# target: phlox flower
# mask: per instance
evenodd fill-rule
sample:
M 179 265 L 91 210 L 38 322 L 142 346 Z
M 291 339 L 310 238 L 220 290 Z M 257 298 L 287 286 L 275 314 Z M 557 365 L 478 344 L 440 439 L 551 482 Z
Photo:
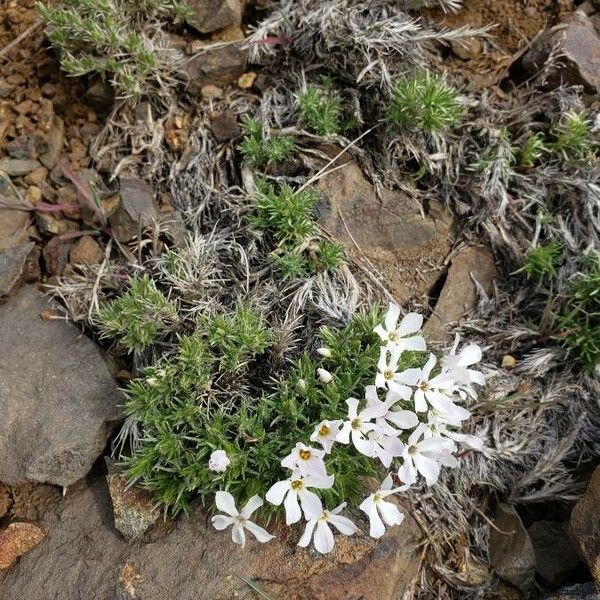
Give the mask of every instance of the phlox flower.
M 350 519 L 339 514 L 347 504 L 344 502 L 334 509 L 330 511 L 326 510 L 322 510 L 321 514 L 308 520 L 304 533 L 298 543 L 298 546 L 307 547 L 313 537 L 314 547 L 319 553 L 324 554 L 331 552 L 333 550 L 335 543 L 334 537 L 329 525 L 333 526 L 341 533 L 348 536 L 352 535 L 358 531 L 357 527 Z
M 293 470 L 298 469 L 301 475 L 306 476 L 311 476 L 324 478 L 328 476 L 323 458 L 325 455 L 325 450 L 316 449 L 299 442 L 288 456 L 281 461 L 281 466 Z
M 414 394 L 415 412 L 426 412 L 429 405 L 447 412 L 451 411 L 452 400 L 449 396 L 452 392 L 454 381 L 449 373 L 443 373 L 431 378 L 431 373 L 437 361 L 436 357 L 431 353 L 429 359 L 422 369 L 416 385 L 416 389 Z
M 409 313 L 405 315 L 398 326 L 398 321 L 400 314 L 400 309 L 396 304 L 390 303 L 387 313 L 384 320 L 384 325 L 377 325 L 374 330 L 385 344 L 389 348 L 397 347 L 401 352 L 405 350 L 422 351 L 426 351 L 426 346 L 425 339 L 420 335 L 412 335 L 420 330 L 423 322 L 423 316 L 416 313 Z
M 394 347 L 389 350 L 385 347 L 381 347 L 380 352 L 380 357 L 378 363 L 378 372 L 376 376 L 375 383 L 376 387 L 389 389 L 405 400 L 409 400 L 412 394 L 412 390 L 410 386 L 416 384 L 421 373 L 420 369 L 413 368 L 402 371 L 398 371 L 398 366 L 400 355 L 402 351 L 399 347 Z
M 396 437 L 392 435 L 388 435 L 378 427 L 367 434 L 367 445 L 370 449 L 368 456 L 379 458 L 384 467 L 389 468 L 393 458 L 402 456 L 405 445 Z
M 369 432 L 374 430 L 376 426 L 372 421 L 374 418 L 381 417 L 385 411 L 384 407 L 376 406 L 366 407 L 359 414 L 358 410 L 359 400 L 354 398 L 350 398 L 346 400 L 349 408 L 347 418 L 336 437 L 336 441 L 347 445 L 351 442 L 360 453 L 370 456 L 372 451 L 371 446 L 366 440 L 366 436 Z
M 321 444 L 325 452 L 326 453 L 330 453 L 332 447 L 336 440 L 336 438 L 342 424 L 342 420 L 332 420 L 334 421 L 323 420 L 315 429 L 310 437 L 310 441 L 317 442 Z
M 400 430 L 412 429 L 418 425 L 419 421 L 418 417 L 413 411 L 405 410 L 392 410 L 392 407 L 396 405 L 401 398 L 394 391 L 387 391 L 385 401 L 380 401 L 376 386 L 366 386 L 365 391 L 365 396 L 368 406 L 380 406 L 385 409 L 385 413 L 376 419 L 376 423 L 379 429 L 389 435 L 398 435 L 399 432 L 386 422 L 388 421 Z
M 471 384 L 485 385 L 485 377 L 481 372 L 468 368 L 481 361 L 482 355 L 481 348 L 476 344 L 470 344 L 464 347 L 457 353 L 460 336 L 456 333 L 454 344 L 448 355 L 445 355 L 442 360 L 442 372 L 450 374 L 451 378 L 456 382 L 459 393 L 464 400 L 467 394 L 476 399 L 476 396 Z
M 438 437 L 419 439 L 423 434 L 423 427 L 418 427 L 411 435 L 402 455 L 403 462 L 398 471 L 398 476 L 403 483 L 409 486 L 416 482 L 418 472 L 424 477 L 428 486 L 434 485 L 439 476 L 441 466 L 456 467 L 459 463 L 452 453 L 456 451 L 456 446 L 451 440 Z
M 218 530 L 222 530 L 231 525 L 232 525 L 232 541 L 244 547 L 246 542 L 245 528 L 261 543 L 270 541 L 274 537 L 261 527 L 249 520 L 254 511 L 263 505 L 263 501 L 260 497 L 256 495 L 249 499 L 245 506 L 238 513 L 233 496 L 229 492 L 219 491 L 215 493 L 215 501 L 217 508 L 227 514 L 219 514 L 212 517 L 212 524 Z
M 318 496 L 307 488 L 327 489 L 332 488 L 334 476 L 328 476 L 324 478 L 308 477 L 302 477 L 301 472 L 297 470 L 292 473 L 290 478 L 275 483 L 268 491 L 265 497 L 272 504 L 279 506 L 283 501 L 286 514 L 286 524 L 290 525 L 299 521 L 303 512 L 306 520 L 322 513 L 322 505 Z
M 448 438 L 473 450 L 478 451 L 483 451 L 483 440 L 476 436 L 455 431 L 448 429 L 448 423 L 443 420 L 436 411 L 429 411 L 428 416 L 428 422 L 419 425 L 425 439 L 430 438 Z
M 404 515 L 400 512 L 398 508 L 394 503 L 384 500 L 388 496 L 407 489 L 407 486 L 393 488 L 391 474 L 389 474 L 382 483 L 380 489 L 366 498 L 359 507 L 369 518 L 370 526 L 370 536 L 374 538 L 379 538 L 386 532 L 386 525 L 389 527 L 396 525 L 400 525 L 404 519 Z

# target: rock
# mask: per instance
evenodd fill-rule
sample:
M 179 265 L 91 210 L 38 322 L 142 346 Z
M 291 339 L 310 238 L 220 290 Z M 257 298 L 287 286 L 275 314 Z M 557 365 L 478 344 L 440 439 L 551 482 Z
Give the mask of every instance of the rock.
M 596 587 L 593 582 L 578 584 L 565 587 L 545 597 L 545 600 L 598 600 L 600 596 Z
M 600 92 L 600 40 L 591 21 L 583 12 L 577 11 L 573 15 L 570 21 L 558 25 L 544 32 L 534 39 L 529 50 L 522 58 L 522 65 L 527 75 L 536 75 L 543 68 L 551 53 L 555 53 L 560 56 L 559 66 L 549 75 L 548 84 L 554 87 L 564 84 L 573 85 L 583 85 L 587 92 L 596 93 Z
M 70 263 L 74 265 L 79 264 L 84 264 L 89 265 L 98 264 L 102 262 L 104 258 L 104 252 L 94 238 L 88 235 L 84 235 L 78 240 L 70 250 Z
M 338 535 L 335 550 L 325 558 L 295 545 L 302 531 L 300 527 L 291 529 L 277 523 L 271 523 L 268 528 L 278 537 L 264 546 L 250 539 L 245 550 L 233 544 L 229 532 L 218 532 L 210 524 L 209 515 L 198 508 L 192 509 L 188 517 L 152 529 L 138 543 L 128 543 L 112 526 L 110 502 L 105 482 L 99 478 L 79 485 L 69 491 L 63 503 L 47 513 L 41 522 L 49 537 L 37 549 L 22 558 L 7 575 L 2 584 L 2 600 L 46 600 L 53 597 L 62 600 L 78 600 L 89 597 L 87 590 L 94 589 L 94 599 L 136 598 L 147 600 L 164 600 L 174 589 L 178 598 L 200 600 L 251 600 L 257 596 L 241 577 L 253 583 L 271 597 L 289 600 L 335 600 L 339 599 L 396 600 L 409 590 L 420 566 L 421 530 L 408 512 L 402 526 L 393 528 L 378 541 L 367 538 L 368 524 L 354 513 L 362 533 L 350 538 Z
M 8 82 L 1 80 L 0 81 L 0 99 L 4 99 L 8 98 L 12 91 L 13 90 L 13 86 L 8 83 Z
M 529 590 L 534 585 L 536 561 L 533 546 L 518 514 L 514 508 L 507 504 L 499 503 L 494 521 L 495 528 L 490 529 L 489 549 L 490 553 L 490 562 L 497 575 L 504 580 L 523 590 Z
M 236 114 L 231 111 L 227 110 L 218 114 L 211 119 L 210 127 L 217 142 L 222 142 L 235 139 L 239 137 L 241 133 L 238 124 Z
M 453 53 L 460 58 L 464 60 L 470 60 L 479 56 L 482 49 L 481 41 L 477 38 L 473 37 L 474 38 L 468 38 L 461 40 L 451 40 L 450 45 Z
M 115 526 L 117 530 L 121 532 L 127 540 L 132 540 L 141 536 L 158 520 L 160 513 L 155 507 L 155 501 L 149 492 L 134 485 L 128 487 L 126 480 L 112 462 L 107 461 L 108 471 L 106 478 L 113 508 Z
M 133 178 L 120 177 L 120 205 L 110 217 L 109 222 L 113 233 L 119 241 L 129 241 L 138 235 L 140 227 L 144 227 L 149 225 L 160 217 L 155 201 L 154 191 L 151 186 L 140 180 Z
M 42 529 L 38 526 L 32 523 L 22 522 L 15 522 L 10 524 L 0 531 L 0 569 L 7 569 L 15 562 L 17 558 L 30 551 L 34 548 L 44 539 L 45 535 Z
M 0 483 L 0 518 L 6 516 L 13 504 L 11 492 L 9 487 L 5 485 Z
M 201 87 L 201 93 L 202 97 L 208 100 L 214 100 L 219 99 L 223 97 L 223 90 L 215 85 L 209 84 Z
M 373 263 L 382 275 L 383 283 L 399 303 L 428 294 L 439 276 L 436 267 L 441 270 L 453 244 L 453 221 L 438 202 L 431 201 L 427 216 L 422 217 L 418 204 L 400 192 L 383 190 L 381 201 L 377 197 L 373 185 L 365 179 L 359 166 L 353 161 L 320 179 L 316 187 L 322 192 L 325 201 L 320 208 L 320 224 L 345 247 L 347 254 L 356 256 L 364 262 L 364 256 Z
M 183 64 L 182 68 L 188 79 L 188 90 L 192 93 L 201 93 L 202 89 L 208 85 L 212 85 L 223 88 L 235 82 L 245 71 L 247 60 L 247 51 L 243 50 L 236 44 L 231 44 L 223 47 L 205 50 L 191 57 Z
M 59 235 L 51 238 L 43 248 L 42 253 L 46 270 L 49 275 L 62 275 L 68 262 L 69 252 L 73 242 L 71 241 L 61 239 Z
M 588 485 L 585 495 L 578 502 L 572 511 L 569 530 L 572 538 L 576 543 L 579 553 L 586 561 L 596 583 L 600 585 L 600 467 L 597 467 L 594 472 Z
M 46 235 L 60 235 L 79 230 L 79 224 L 68 219 L 60 218 L 56 215 L 52 213 L 36 212 L 35 217 L 37 226 L 40 232 Z
M 22 135 L 7 143 L 5 147 L 7 152 L 11 158 L 20 159 L 36 159 L 36 151 L 32 137 Z
M 534 549 L 536 560 L 536 573 L 544 587 L 554 589 L 566 581 L 579 562 L 576 547 L 568 537 L 568 523 L 544 521 L 536 521 L 528 528 L 528 534 Z
M 188 238 L 188 231 L 180 211 L 175 211 L 171 213 L 161 216 L 161 229 L 171 241 L 173 246 L 178 247 L 184 246 Z
M 488 296 L 493 291 L 493 280 L 497 273 L 493 255 L 489 249 L 484 247 L 468 247 L 460 250 L 452 260 L 446 279 L 433 313 L 424 328 L 425 334 L 431 339 L 437 341 L 446 341 L 452 328 L 451 324 L 461 319 L 463 315 L 476 307 L 478 298 L 477 287 L 473 280 L 477 281 Z
M 101 114 L 109 112 L 114 103 L 115 97 L 114 90 L 108 82 L 98 81 L 91 85 L 84 95 L 83 100 L 86 104 Z
M 239 88 L 247 90 L 252 88 L 257 78 L 257 73 L 253 71 L 245 73 L 238 78 L 237 84 Z
M 13 485 L 29 481 L 67 486 L 83 477 L 103 450 L 109 435 L 120 416 L 119 406 L 123 400 L 96 345 L 89 339 L 81 335 L 78 329 L 62 320 L 43 321 L 38 315 L 49 307 L 47 299 L 32 286 L 26 286 L 6 303 L 0 306 L 0 337 L 4 348 L 10 348 L 10 352 L 2 352 L 0 358 L 2 374 L 0 381 L 0 420 L 2 427 L 0 438 L 0 481 Z
M 40 166 L 26 175 L 24 181 L 28 184 L 33 185 L 41 187 L 45 180 L 48 175 L 48 171 L 44 166 Z
M 0 251 L 0 298 L 9 295 L 15 291 L 27 277 L 27 263 L 30 256 L 35 251 L 35 244 L 32 242 L 25 242 L 23 244 Z
M 64 146 L 65 133 L 63 120 L 59 117 L 55 115 L 53 118 L 52 126 L 45 139 L 49 149 L 38 157 L 40 161 L 48 170 L 52 170 L 56 165 Z
M 190 25 L 202 33 L 208 33 L 234 25 L 240 25 L 242 17 L 242 6 L 240 0 L 186 0 L 191 13 L 187 20 Z
M 8 176 L 22 176 L 30 173 L 41 166 L 37 160 L 29 159 L 23 159 L 5 158 L 0 160 L 0 171 L 4 171 Z

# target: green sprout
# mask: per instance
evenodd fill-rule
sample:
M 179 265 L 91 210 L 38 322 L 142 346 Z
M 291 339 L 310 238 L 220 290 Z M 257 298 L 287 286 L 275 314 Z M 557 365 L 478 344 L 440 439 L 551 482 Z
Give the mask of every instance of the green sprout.
M 327 86 L 325 89 L 311 86 L 298 95 L 297 100 L 298 111 L 301 120 L 309 130 L 319 135 L 324 136 L 335 135 L 341 132 L 341 101 L 338 95 Z
M 247 158 L 254 167 L 263 167 L 274 164 L 278 164 L 290 157 L 294 149 L 294 141 L 291 136 L 277 135 L 273 135 L 268 138 L 264 137 L 261 122 L 256 119 L 249 118 L 244 121 L 243 126 L 245 132 L 245 136 L 239 147 L 240 152 Z
M 524 272 L 528 280 L 539 282 L 555 277 L 557 273 L 557 268 L 562 252 L 561 244 L 558 241 L 554 240 L 544 245 L 538 245 L 531 248 L 526 255 L 524 265 L 516 272 Z
M 519 158 L 519 165 L 530 168 L 536 164 L 548 150 L 547 146 L 545 144 L 543 135 L 538 132 L 530 135 L 525 142 L 521 150 Z
M 395 125 L 404 129 L 420 130 L 432 134 L 449 128 L 457 123 L 463 111 L 459 101 L 459 92 L 454 88 L 446 83 L 444 79 L 427 71 L 419 72 L 408 78 L 401 79 L 395 83 L 392 101 L 387 110 L 387 118 Z
M 592 139 L 592 123 L 585 113 L 567 112 L 562 117 L 554 132 L 554 140 L 550 147 L 561 153 L 566 158 L 580 159 L 586 157 L 594 148 L 594 143 Z
M 310 266 L 306 258 L 303 254 L 293 250 L 285 250 L 280 253 L 273 252 L 270 256 L 275 270 L 283 280 L 292 280 L 307 276 L 310 271 Z
M 119 298 L 101 305 L 97 313 L 96 318 L 101 336 L 118 340 L 129 352 L 142 351 L 146 349 L 168 330 L 171 324 L 177 321 L 177 307 L 157 289 L 155 283 L 146 273 L 139 277 L 131 278 L 129 290 Z
M 318 267 L 324 270 L 329 270 L 337 269 L 343 261 L 344 255 L 344 250 L 342 245 L 336 242 L 324 241 L 320 241 L 316 249 L 316 260 Z

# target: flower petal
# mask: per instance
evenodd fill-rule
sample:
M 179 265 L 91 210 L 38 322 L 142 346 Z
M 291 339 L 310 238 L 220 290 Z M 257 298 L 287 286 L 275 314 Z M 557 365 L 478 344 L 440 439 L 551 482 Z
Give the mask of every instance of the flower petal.
M 419 388 L 415 390 L 414 397 L 415 412 L 427 412 L 427 403 L 425 399 L 425 395 L 422 389 Z
M 334 536 L 326 522 L 319 520 L 316 529 L 314 537 L 314 545 L 316 550 L 322 554 L 327 554 L 333 550 L 335 543 Z
M 216 515 L 212 517 L 211 521 L 216 530 L 222 530 L 233 524 L 235 522 L 235 518 L 230 516 L 220 515 Z
M 242 546 L 243 547 L 245 546 L 246 538 L 243 526 L 238 522 L 233 525 L 232 532 L 232 538 L 233 542 Z
M 245 505 L 240 512 L 241 517 L 245 519 L 249 519 L 253 512 L 263 505 L 263 501 L 261 497 L 256 495 L 249 499 Z
M 341 533 L 345 535 L 352 535 L 358 531 L 358 527 L 348 518 L 344 516 L 335 514 L 330 514 L 329 518 L 329 522 Z
M 383 536 L 385 532 L 385 527 L 383 522 L 378 512 L 377 507 L 377 503 L 373 503 L 368 513 L 370 524 L 370 536 L 377 539 Z
M 351 421 L 345 421 L 342 427 L 336 436 L 336 441 L 337 441 L 343 444 L 348 444 L 350 441 L 350 435 L 352 430 Z
M 384 329 L 382 325 L 381 326 L 380 324 L 375 327 L 373 331 L 379 336 L 382 341 L 387 341 L 388 339 L 388 332 Z
M 410 486 L 416 482 L 417 474 L 413 462 L 410 458 L 405 457 L 403 463 L 398 470 L 398 476 L 402 483 Z
M 421 329 L 423 322 L 423 316 L 417 313 L 412 312 L 405 315 L 400 324 L 398 328 L 399 332 L 404 336 L 418 331 Z
M 411 429 L 417 426 L 419 422 L 419 420 L 417 416 L 414 412 L 406 410 L 400 410 L 398 411 L 389 411 L 387 415 L 386 414 L 386 419 L 390 421 L 394 424 L 401 429 Z
M 284 480 L 275 483 L 267 492 L 265 496 L 266 500 L 272 504 L 278 506 L 282 503 L 287 492 L 290 491 L 290 480 Z
M 298 501 L 298 494 L 290 490 L 286 497 L 284 502 L 284 506 L 286 514 L 286 524 L 290 525 L 297 522 L 301 519 L 302 513 Z
M 236 517 L 240 515 L 235 505 L 235 501 L 233 497 L 229 492 L 223 491 L 217 491 L 215 495 L 215 503 L 218 509 L 222 511 L 231 516 Z
M 304 515 L 306 519 L 311 519 L 319 516 L 324 512 L 320 498 L 315 493 L 305 489 L 301 489 L 298 494 Z
M 417 368 L 409 368 L 396 374 L 395 379 L 397 382 L 402 383 L 409 385 L 416 385 L 420 378 L 421 374 L 421 370 Z
M 397 324 L 400 313 L 400 309 L 399 306 L 391 302 L 384 320 L 385 326 L 388 332 L 396 329 Z
M 438 479 L 440 471 L 440 467 L 439 463 L 421 454 L 416 453 L 413 457 L 413 460 L 416 468 L 425 479 L 428 486 L 433 485 Z
M 389 527 L 396 525 L 400 525 L 404 519 L 404 515 L 400 511 L 396 505 L 391 502 L 383 500 L 378 501 L 378 508 L 380 512 L 382 518 L 385 524 Z
M 297 545 L 301 547 L 307 547 L 310 543 L 314 529 L 318 521 L 317 517 L 312 519 L 308 520 L 304 531 Z
M 404 350 L 424 352 L 427 348 L 425 339 L 421 336 L 413 336 L 406 338 L 402 339 L 401 345 Z
M 480 347 L 476 344 L 469 344 L 460 351 L 458 365 L 462 367 L 467 367 L 477 363 L 481 361 L 482 357 L 482 351 Z
M 428 381 L 432 370 L 436 363 L 436 358 L 434 354 L 430 353 L 428 360 L 422 369 L 422 380 Z
M 352 419 L 356 418 L 359 404 L 359 400 L 355 398 L 347 398 L 346 402 L 349 408 L 348 413 L 348 419 Z
M 245 521 L 245 528 L 249 530 L 260 543 L 265 543 L 269 541 L 275 537 L 263 528 L 255 523 L 250 521 Z

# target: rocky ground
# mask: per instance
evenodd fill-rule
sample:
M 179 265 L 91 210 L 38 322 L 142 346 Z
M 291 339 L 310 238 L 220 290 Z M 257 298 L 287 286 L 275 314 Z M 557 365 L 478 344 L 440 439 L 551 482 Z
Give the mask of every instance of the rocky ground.
M 115 101 L 110 85 L 93 78 L 66 78 L 46 42 L 33 0 L 7 0 L 0 8 L 0 471 L 0 598 L 33 600 L 206 598 L 212 600 L 253 597 L 336 599 L 409 599 L 419 585 L 424 535 L 417 515 L 376 544 L 363 535 L 338 545 L 332 559 L 321 559 L 282 540 L 252 553 L 234 550 L 207 525 L 207 513 L 198 505 L 187 518 L 165 520 L 144 491 L 127 487 L 108 457 L 121 416 L 119 386 L 131 379 L 130 365 L 110 355 L 66 318 L 59 304 L 42 295 L 62 278 L 85 274 L 88 267 L 101 264 L 115 247 L 129 263 L 135 263 L 136 240 L 143 228 L 156 229 L 148 244 L 155 255 L 184 242 L 187 229 L 162 172 L 146 154 L 156 152 L 182 163 L 189 153 L 196 123 L 208 120 L 218 151 L 241 136 L 236 102 L 261 95 L 261 67 L 248 63 L 248 54 L 238 43 L 266 8 L 250 1 L 242 18 L 240 2 L 199 2 L 195 26 L 173 33 L 172 43 L 186 54 L 187 108 L 170 107 L 162 114 L 143 102 L 128 114 L 135 133 L 116 135 L 110 120 Z M 427 215 L 402 191 L 385 190 L 379 195 L 358 164 L 352 161 L 319 180 L 318 189 L 329 201 L 320 214 L 320 225 L 352 252 L 373 263 L 390 283 L 389 292 L 400 302 L 412 302 L 432 309 L 425 331 L 432 340 L 449 341 L 449 326 L 475 307 L 482 293 L 491 294 L 498 274 L 492 249 L 463 239 L 459 223 L 434 199 L 428 203 Z M 502 583 L 494 598 L 527 598 L 544 590 L 553 598 L 596 598 L 592 581 L 600 583 L 600 471 L 589 472 L 589 488 L 576 505 L 552 504 L 526 512 L 502 503 L 489 518 L 491 568 Z M 600 6 L 591 0 L 576 7 L 570 0 L 521 2 L 478 0 L 454 15 L 429 8 L 426 17 L 448 26 L 497 24 L 490 41 L 448 46 L 443 64 L 478 90 L 502 83 L 539 33 L 567 20 L 578 7 L 600 30 Z M 572 70 L 593 92 L 599 89 L 600 38 L 569 49 Z M 227 42 L 204 53 L 198 51 L 214 41 Z M 152 127 L 159 138 L 151 143 L 144 137 Z

